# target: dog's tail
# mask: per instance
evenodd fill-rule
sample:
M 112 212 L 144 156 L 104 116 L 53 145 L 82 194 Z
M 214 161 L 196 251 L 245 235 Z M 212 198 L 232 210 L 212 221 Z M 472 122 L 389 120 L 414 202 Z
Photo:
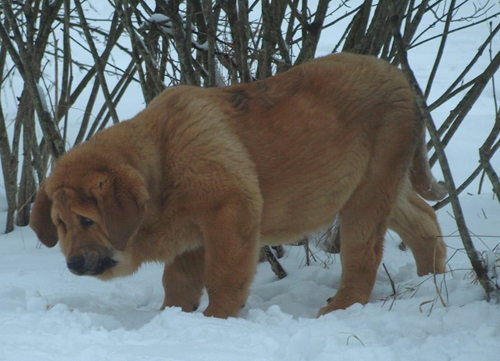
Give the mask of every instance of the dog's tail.
M 448 192 L 443 182 L 438 182 L 433 176 L 430 167 L 427 155 L 427 151 L 425 143 L 425 128 L 422 126 L 422 130 L 418 137 L 417 144 L 410 173 L 411 182 L 414 188 L 420 196 L 429 201 L 438 201 L 444 198 L 448 193 Z

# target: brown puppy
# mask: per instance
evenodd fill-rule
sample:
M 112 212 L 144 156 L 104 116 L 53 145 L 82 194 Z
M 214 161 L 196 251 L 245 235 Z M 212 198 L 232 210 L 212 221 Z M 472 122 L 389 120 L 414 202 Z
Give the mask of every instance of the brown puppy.
M 266 80 L 224 88 L 208 89 L 182 86 L 166 90 L 137 116 L 101 132 L 86 143 L 75 148 L 59 159 L 56 166 L 39 191 L 33 210 L 31 225 L 44 245 L 54 246 L 58 239 L 70 270 L 77 275 L 92 275 L 104 279 L 132 274 L 146 261 L 164 262 L 165 306 L 179 306 L 187 312 L 197 308 L 203 287 L 208 290 L 209 304 L 204 315 L 220 317 L 236 316 L 244 303 L 255 271 L 259 246 L 293 241 L 328 224 L 339 213 L 342 241 L 341 257 L 343 269 L 339 291 L 319 313 L 325 313 L 369 300 L 382 254 L 384 234 L 389 226 L 398 232 L 414 253 L 419 275 L 444 271 L 445 249 L 433 209 L 416 194 L 432 201 L 444 197 L 445 191 L 431 175 L 424 147 L 424 126 L 417 114 L 412 92 L 402 73 L 385 62 L 367 56 L 340 54 L 315 60 Z

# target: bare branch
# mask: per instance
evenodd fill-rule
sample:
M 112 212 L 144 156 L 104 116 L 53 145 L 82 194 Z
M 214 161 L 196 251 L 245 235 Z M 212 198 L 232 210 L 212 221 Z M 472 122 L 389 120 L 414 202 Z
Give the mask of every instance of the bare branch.
M 14 38 L 20 53 L 15 49 L 3 24 L 0 24 L 0 37 L 3 43 L 7 48 L 12 59 L 18 68 L 33 102 L 40 121 L 40 124 L 51 153 L 56 158 L 64 153 L 64 143 L 54 123 L 51 115 L 42 102 L 36 81 L 39 77 L 36 72 L 32 67 L 33 63 L 23 40 L 12 10 L 8 1 L 3 2 L 5 17 L 10 27 L 14 33 Z
M 447 145 L 474 104 L 484 89 L 491 78 L 493 76 L 500 66 L 500 50 L 481 75 L 476 78 L 473 86 L 458 104 L 438 130 L 438 136 L 444 133 L 449 126 L 449 129 L 442 141 L 443 146 Z M 434 164 L 437 157 L 437 153 L 430 158 L 430 163 Z
M 450 24 L 452 20 L 455 7 L 456 0 L 451 0 L 448 12 L 447 11 L 447 16 L 443 33 L 437 55 L 432 69 L 430 74 L 424 94 L 425 98 L 427 99 L 431 90 L 432 84 L 440 63 L 443 53 L 446 42 L 449 32 Z
M 398 50 L 398 56 L 402 65 L 403 70 L 413 88 L 419 110 L 424 119 L 432 140 L 442 170 L 446 185 L 450 195 L 451 203 L 455 219 L 463 243 L 474 270 L 479 280 L 485 291 L 488 300 L 499 292 L 496 283 L 489 278 L 488 272 L 482 263 L 479 254 L 475 249 L 467 227 L 463 213 L 459 201 L 457 192 L 448 162 L 436 128 L 428 108 L 425 102 L 425 98 L 409 65 L 405 47 L 399 28 L 397 16 L 392 16 L 391 21 L 394 39 Z
M 106 80 L 103 71 L 103 67 L 101 61 L 101 57 L 99 56 L 92 37 L 88 28 L 87 22 L 81 5 L 80 0 L 75 0 L 74 2 L 79 16 L 82 27 L 93 57 L 96 66 L 97 76 L 107 105 L 113 119 L 113 123 L 118 123 L 119 119 L 115 109 L 108 89 Z

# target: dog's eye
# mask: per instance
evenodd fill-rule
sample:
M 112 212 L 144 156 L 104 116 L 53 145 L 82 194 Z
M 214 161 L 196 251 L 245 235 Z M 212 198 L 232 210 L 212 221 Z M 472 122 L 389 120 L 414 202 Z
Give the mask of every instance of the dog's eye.
M 85 228 L 90 226 L 94 224 L 94 221 L 88 218 L 81 216 L 80 217 L 80 224 Z

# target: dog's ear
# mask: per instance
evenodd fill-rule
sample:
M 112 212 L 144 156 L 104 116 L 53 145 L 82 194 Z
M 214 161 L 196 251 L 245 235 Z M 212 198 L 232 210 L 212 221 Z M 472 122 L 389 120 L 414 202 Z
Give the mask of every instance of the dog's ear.
M 141 176 L 134 170 L 128 168 L 122 169 L 118 174 L 100 179 L 98 191 L 94 195 L 96 199 L 101 216 L 107 229 L 110 241 L 117 250 L 124 250 L 128 241 L 138 229 L 146 213 L 146 204 L 149 199 L 149 195 L 147 191 Z
M 51 214 L 52 202 L 49 198 L 45 190 L 45 186 L 42 184 L 37 194 L 32 211 L 30 221 L 30 226 L 35 232 L 42 243 L 48 247 L 52 247 L 56 245 L 58 240 L 58 236 L 57 229 L 52 221 Z

